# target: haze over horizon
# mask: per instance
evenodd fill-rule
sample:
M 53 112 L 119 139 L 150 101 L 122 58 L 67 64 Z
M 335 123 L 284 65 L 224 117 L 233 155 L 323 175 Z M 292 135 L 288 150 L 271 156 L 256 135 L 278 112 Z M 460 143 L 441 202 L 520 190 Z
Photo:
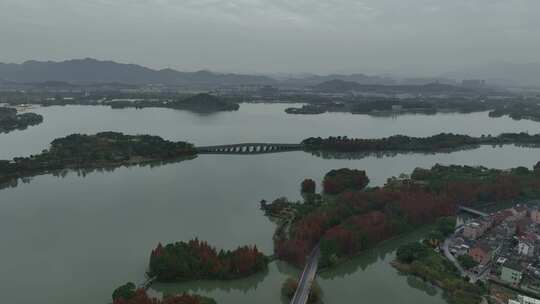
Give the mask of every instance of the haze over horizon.
M 1 62 L 21 63 L 27 60 L 62 60 L 88 57 L 125 63 L 133 63 L 157 69 L 171 68 L 183 71 L 211 70 L 221 72 L 254 73 L 343 73 L 390 74 L 413 76 L 433 76 L 471 67 L 503 63 L 526 64 L 538 61 L 537 54 L 540 47 L 540 21 L 535 15 L 540 9 L 540 2 L 532 0 L 513 1 L 493 0 L 466 1 L 420 0 L 411 1 L 369 0 L 364 1 L 344 0 L 323 0 L 315 2 L 304 0 L 186 0 L 182 1 L 162 0 L 55 0 L 47 1 L 29 0 L 0 0 L 0 34 L 2 46 Z

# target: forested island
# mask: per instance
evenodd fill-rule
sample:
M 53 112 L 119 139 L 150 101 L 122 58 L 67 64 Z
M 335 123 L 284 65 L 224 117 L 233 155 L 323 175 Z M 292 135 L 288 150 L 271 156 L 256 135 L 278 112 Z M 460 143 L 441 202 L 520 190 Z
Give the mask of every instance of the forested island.
M 302 267 L 306 257 L 316 245 L 320 245 L 321 252 L 320 265 L 326 267 L 334 265 L 378 244 L 383 241 L 424 225 L 432 224 L 439 218 L 454 215 L 459 205 L 472 206 L 476 203 L 506 201 L 519 198 L 524 199 L 540 198 L 540 163 L 532 170 L 522 167 L 507 170 L 489 169 L 482 167 L 436 165 L 430 169 L 416 168 L 410 176 L 389 179 L 383 187 L 366 187 L 368 179 L 364 171 L 347 169 L 333 170 L 326 175 L 323 181 L 323 190 L 321 194 L 305 193 L 303 203 L 291 202 L 283 198 L 270 203 L 262 202 L 261 206 L 267 215 L 278 219 L 280 223 L 274 235 L 274 248 L 276 257 Z M 340 186 L 336 187 L 338 180 Z M 306 186 L 312 183 L 306 182 Z
M 327 103 L 315 104 L 306 104 L 300 107 L 290 107 L 285 109 L 286 114 L 320 114 L 328 112 L 334 112 L 343 111 L 347 106 L 343 103 L 329 102 L 331 103 Z
M 73 134 L 53 141 L 48 149 L 39 154 L 26 157 L 17 157 L 10 161 L 6 160 L 0 161 L 0 184 L 18 178 L 32 176 L 62 169 L 77 169 L 90 168 L 113 167 L 125 165 L 133 165 L 161 161 L 175 161 L 193 157 L 197 154 L 194 146 L 186 142 L 172 142 L 157 136 L 143 135 L 126 135 L 115 132 L 104 132 L 93 135 Z
M 342 100 L 331 102 L 325 101 L 316 103 L 312 102 L 301 107 L 294 107 L 288 108 L 284 111 L 289 114 L 319 114 L 327 112 L 337 112 L 357 114 L 379 115 L 408 114 L 435 114 L 441 112 L 468 113 L 487 111 L 500 107 L 501 102 L 497 101 L 487 102 L 473 99 L 463 98 L 436 98 L 432 99 L 412 98 L 401 99 L 386 97 L 375 98 L 355 98 L 351 100 Z
M 199 113 L 207 113 L 223 111 L 237 111 L 240 107 L 239 103 L 233 99 L 224 97 L 220 97 L 205 93 L 195 95 L 170 101 L 168 100 L 138 100 L 132 101 L 128 100 L 107 102 L 106 104 L 110 105 L 113 109 L 122 108 L 140 108 L 157 107 L 177 109 L 182 110 L 186 110 Z
M 216 304 L 216 301 L 210 298 L 204 297 L 198 295 L 186 293 L 172 296 L 165 296 L 162 300 L 153 298 L 147 295 L 146 291 L 142 288 L 136 288 L 135 283 L 129 282 L 115 289 L 112 296 L 113 304 Z
M 243 246 L 231 251 L 218 250 L 205 242 L 195 239 L 187 242 L 178 242 L 162 246 L 160 243 L 152 252 L 150 258 L 148 274 L 149 277 L 154 277 L 159 281 L 169 282 L 170 281 L 209 280 L 226 280 L 237 279 L 249 276 L 258 272 L 267 270 L 269 258 L 259 251 L 256 246 Z
M 9 132 L 15 130 L 21 130 L 25 129 L 30 126 L 37 125 L 43 122 L 43 116 L 35 113 L 28 113 L 18 114 L 16 109 L 4 107 L 0 107 L 0 133 Z
M 302 144 L 305 150 L 311 152 L 323 151 L 334 152 L 364 152 L 368 153 L 373 152 L 433 152 L 450 151 L 477 147 L 481 145 L 500 145 L 513 144 L 523 146 L 540 146 L 540 134 L 531 135 L 523 132 L 521 133 L 503 133 L 497 136 L 485 135 L 478 137 L 448 133 L 442 133 L 427 137 L 413 137 L 402 135 L 396 135 L 384 138 L 374 139 L 368 139 L 341 137 L 330 137 L 326 138 L 314 137 L 303 140 Z
M 540 121 L 540 106 L 537 99 L 529 100 L 517 98 L 510 98 L 494 99 L 473 97 L 433 98 L 421 98 L 423 97 L 409 98 L 376 97 L 328 98 L 321 97 L 319 98 L 299 98 L 298 102 L 307 103 L 299 107 L 290 107 L 284 110 L 288 114 L 298 114 L 311 115 L 329 112 L 360 114 L 375 116 L 391 116 L 405 114 L 418 114 L 431 115 L 439 113 L 463 113 L 488 112 L 489 117 L 496 118 L 507 116 L 515 120 L 525 120 Z

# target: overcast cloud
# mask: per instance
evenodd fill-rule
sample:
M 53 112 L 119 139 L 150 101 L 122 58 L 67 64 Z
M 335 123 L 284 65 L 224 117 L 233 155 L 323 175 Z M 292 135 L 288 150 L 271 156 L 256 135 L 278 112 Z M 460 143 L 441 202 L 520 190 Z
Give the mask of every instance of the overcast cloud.
M 59 60 L 88 57 L 140 64 L 156 68 L 170 67 L 182 70 L 212 69 L 217 71 L 246 72 L 314 72 L 319 73 L 342 72 L 391 73 L 419 75 L 433 75 L 468 66 L 496 62 L 526 63 L 539 61 L 540 41 L 540 1 L 535 0 L 294 0 L 0 0 L 0 62 L 21 62 L 29 59 L 46 60 Z

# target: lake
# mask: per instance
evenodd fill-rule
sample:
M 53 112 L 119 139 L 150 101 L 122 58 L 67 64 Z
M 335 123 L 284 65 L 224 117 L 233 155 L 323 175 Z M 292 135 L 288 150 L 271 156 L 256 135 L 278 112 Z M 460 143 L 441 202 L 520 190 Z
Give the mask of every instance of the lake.
M 231 249 L 239 245 L 254 244 L 267 253 L 273 252 L 271 238 L 275 227 L 258 208 L 260 199 L 271 200 L 280 196 L 299 199 L 299 183 L 307 177 L 320 181 L 328 170 L 345 167 L 365 169 L 373 185 L 382 185 L 389 176 L 411 172 L 416 166 L 429 167 L 437 163 L 480 165 L 499 168 L 522 166 L 532 167 L 540 158 L 537 149 L 508 146 L 495 148 L 484 146 L 478 149 L 444 154 L 402 154 L 391 157 L 370 156 L 358 159 L 324 159 L 300 151 L 260 155 L 202 155 L 193 160 L 160 166 L 119 168 L 111 172 L 69 173 L 60 177 L 49 175 L 38 176 L 21 183 L 16 187 L 0 190 L 0 260 L 0 291 L 7 303 L 108 303 L 114 288 L 127 281 L 142 282 L 150 252 L 157 244 L 199 237 L 220 248 Z M 253 142 L 273 142 L 296 143 L 309 136 L 381 137 L 396 134 L 428 136 L 442 131 L 475 135 L 527 131 L 531 133 L 540 132 L 540 124 L 529 121 L 515 121 L 505 118 L 491 119 L 484 113 L 465 114 L 409 115 L 387 118 L 335 113 L 312 116 L 295 116 L 284 114 L 283 109 L 292 105 L 274 104 L 242 104 L 240 111 L 206 115 L 167 109 L 130 109 L 114 110 L 107 107 L 74 106 L 33 109 L 44 116 L 44 123 L 26 130 L 0 135 L 0 159 L 33 154 L 45 149 L 52 139 L 74 133 L 93 133 L 106 130 L 135 134 L 151 134 L 174 140 L 185 140 L 201 145 Z M 322 275 L 319 279 L 327 303 L 344 303 L 360 297 L 368 302 L 389 303 L 445 303 L 439 291 L 412 278 L 400 275 L 388 265 L 400 240 L 388 243 Z M 179 284 L 156 284 L 155 292 L 196 291 L 216 298 L 219 303 L 278 303 L 281 299 L 279 289 L 287 276 L 296 275 L 299 271 L 283 263 L 271 263 L 268 273 L 233 282 L 195 282 Z

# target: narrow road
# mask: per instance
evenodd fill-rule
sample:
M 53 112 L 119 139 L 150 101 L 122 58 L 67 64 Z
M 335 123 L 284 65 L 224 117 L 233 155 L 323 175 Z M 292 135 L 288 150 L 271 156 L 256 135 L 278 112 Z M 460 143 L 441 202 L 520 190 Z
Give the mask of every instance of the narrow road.
M 449 248 L 451 240 L 458 235 L 462 228 L 457 228 L 453 235 L 449 236 L 444 242 L 442 246 L 443 252 L 446 258 L 454 264 L 459 271 L 462 277 L 468 276 L 470 279 L 470 283 L 474 283 L 479 280 L 488 273 L 489 273 L 490 265 L 488 264 L 485 266 L 481 273 L 477 274 L 467 271 L 460 265 L 455 256 L 451 253 Z
M 290 303 L 293 304 L 306 304 L 311 290 L 312 284 L 315 278 L 317 271 L 320 254 L 319 246 L 316 246 L 308 257 L 307 262 L 301 275 L 299 282 L 298 287 Z
M 453 263 L 463 277 L 467 276 L 467 272 L 463 269 L 453 254 L 450 252 L 449 247 L 450 241 L 453 236 L 451 236 L 445 240 L 442 247 L 443 247 L 443 251 L 446 258 Z

